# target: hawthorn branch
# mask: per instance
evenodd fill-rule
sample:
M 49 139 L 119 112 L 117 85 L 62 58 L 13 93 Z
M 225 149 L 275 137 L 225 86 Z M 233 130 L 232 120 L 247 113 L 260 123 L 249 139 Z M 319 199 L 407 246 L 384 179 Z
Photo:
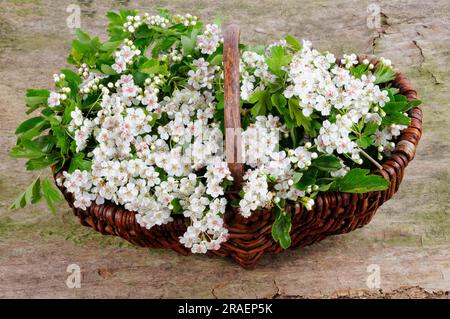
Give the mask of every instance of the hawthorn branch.
M 359 152 L 371 162 L 380 170 L 384 169 L 383 168 L 382 165 L 381 165 L 374 159 L 368 154 L 363 150 L 359 148 Z

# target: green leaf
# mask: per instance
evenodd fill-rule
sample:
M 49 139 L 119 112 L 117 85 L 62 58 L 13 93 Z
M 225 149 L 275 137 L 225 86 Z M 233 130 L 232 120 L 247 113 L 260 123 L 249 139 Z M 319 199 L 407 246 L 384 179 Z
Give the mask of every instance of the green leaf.
M 407 100 L 406 96 L 405 96 L 401 94 L 396 94 L 394 97 L 394 101 L 397 102 L 407 102 Z M 392 98 L 390 101 L 393 102 Z
M 16 209 L 20 207 L 21 208 L 25 207 L 28 204 L 35 203 L 39 201 L 41 197 L 40 179 L 38 176 L 26 189 L 14 202 L 10 207 L 10 209 Z
M 17 128 L 15 132 L 15 134 L 20 134 L 29 130 L 35 127 L 36 125 L 45 120 L 43 117 L 39 116 L 40 117 L 34 117 L 27 120 L 21 123 Z
M 28 158 L 30 159 L 35 158 L 39 158 L 43 156 L 42 152 L 28 149 L 21 145 L 17 145 L 11 149 L 9 153 L 10 155 L 11 156 L 15 158 Z
M 216 92 L 216 98 L 218 102 L 216 105 L 216 109 L 219 110 L 223 110 L 224 108 L 224 96 L 223 92 Z
M 33 204 L 38 203 L 42 196 L 41 191 L 41 187 L 40 178 L 37 178 L 34 183 L 31 192 L 31 203 Z
M 361 136 L 360 138 L 356 140 L 357 145 L 361 148 L 364 149 L 368 148 L 373 142 L 373 140 L 371 136 Z
M 251 112 L 251 113 L 254 119 L 255 118 L 260 115 L 266 115 L 268 109 L 272 108 L 271 107 L 270 93 L 266 90 L 256 91 L 249 99 L 249 103 L 257 103 L 252 107 Z
M 20 144 L 25 148 L 35 152 L 40 152 L 42 157 L 46 155 L 43 151 L 42 145 L 40 145 L 34 141 L 28 140 L 21 140 L 21 142 Z
M 365 126 L 363 133 L 364 136 L 369 136 L 374 134 L 377 130 L 379 126 L 377 123 L 373 122 L 368 122 Z
M 255 92 L 254 93 L 253 95 L 249 97 L 248 102 L 252 104 L 257 103 L 261 98 L 263 94 L 265 94 L 264 90 L 260 90 Z
M 307 187 L 315 184 L 317 175 L 318 173 L 318 169 L 314 167 L 310 167 L 307 171 L 303 173 L 303 175 L 299 181 L 300 182 L 294 183 L 294 187 L 300 190 L 306 190 Z
M 389 182 L 382 177 L 377 175 L 369 175 L 369 169 L 354 168 L 347 173 L 343 178 L 337 179 L 335 185 L 336 189 L 342 192 L 357 193 L 362 193 L 374 191 L 379 191 L 386 190 L 389 186 Z
M 375 71 L 374 76 L 376 77 L 376 81 L 375 79 L 374 84 L 378 84 L 385 83 L 392 81 L 395 78 L 396 74 L 396 72 L 389 66 L 383 65 L 380 67 Z
M 319 187 L 318 191 L 324 192 L 328 191 L 333 185 L 335 181 L 335 178 L 319 178 L 321 179 L 317 179 L 316 183 Z
M 88 34 L 84 32 L 80 29 L 77 29 L 76 32 L 77 37 L 80 42 L 85 43 L 90 43 L 91 39 L 91 38 Z
M 139 72 L 146 74 L 154 74 L 159 73 L 160 69 L 160 63 L 158 60 L 154 59 L 150 59 L 145 62 L 139 67 Z
M 45 121 L 41 121 L 35 125 L 35 126 L 28 130 L 20 134 L 19 137 L 20 140 L 30 140 L 39 135 L 45 130 L 49 128 L 50 126 L 49 122 L 46 119 Z
M 84 55 L 88 55 L 92 52 L 92 48 L 90 44 L 88 43 L 83 42 L 79 40 L 73 40 L 72 43 L 72 49 L 79 54 Z
M 60 72 L 63 73 L 65 76 L 65 80 L 68 84 L 68 85 L 71 90 L 71 94 L 72 96 L 76 96 L 76 95 L 79 90 L 79 86 L 82 82 L 82 79 L 74 72 L 68 69 L 64 69 Z
M 301 172 L 295 172 L 293 175 L 293 180 L 294 184 L 298 183 L 302 177 L 303 175 L 303 173 Z
M 124 23 L 124 20 L 121 15 L 116 12 L 112 11 L 110 11 L 106 13 L 106 16 L 111 23 L 115 24 L 120 25 Z
M 398 113 L 392 113 L 385 116 L 382 120 L 382 124 L 385 125 L 395 124 L 408 125 L 410 124 L 410 118 L 407 116 L 401 113 L 397 112 Z
M 285 66 L 289 64 L 291 60 L 291 56 L 290 55 L 286 55 L 285 49 L 283 47 L 279 46 L 273 46 L 271 49 L 271 56 L 266 59 L 267 64 L 270 70 L 275 74 L 279 75 L 282 67 Z
M 180 203 L 179 199 L 178 198 L 174 198 L 171 202 L 171 204 L 173 207 L 172 212 L 175 214 L 182 214 L 184 210 Z
M 56 146 L 59 148 L 62 155 L 67 155 L 69 151 L 70 145 L 70 138 L 69 136 L 64 129 L 59 126 L 56 126 L 52 127 L 52 132 L 56 139 Z
M 335 171 L 341 168 L 341 164 L 339 158 L 333 155 L 324 155 L 320 156 L 316 159 L 312 161 L 312 165 L 320 170 L 325 171 Z
M 106 41 L 108 42 L 104 42 L 100 47 L 100 50 L 106 52 L 112 52 L 116 50 L 123 42 L 124 41 Z
M 51 93 L 47 90 L 43 89 L 28 89 L 26 93 L 26 96 L 29 97 L 43 97 L 48 98 L 50 94 Z
M 30 171 L 35 170 L 41 170 L 45 168 L 49 167 L 57 163 L 61 159 L 53 155 L 51 156 L 46 156 L 38 158 L 33 158 L 27 161 L 25 165 L 26 165 L 26 169 Z
M 411 108 L 419 106 L 421 103 L 422 105 L 422 101 L 417 99 L 413 100 L 412 100 L 408 102 L 409 109 L 410 108 Z
M 415 99 L 416 100 L 412 100 L 408 101 L 408 103 L 407 108 L 406 106 L 404 110 L 405 112 L 410 110 L 415 107 L 419 106 L 422 102 L 421 100 Z
M 407 109 L 408 105 L 409 104 L 405 101 L 401 101 L 403 102 L 387 102 L 383 108 L 383 112 L 384 111 L 388 114 L 398 112 L 403 112 Z
M 26 202 L 25 193 L 24 191 L 22 194 L 17 197 L 15 201 L 11 204 L 9 208 L 11 209 L 15 209 L 22 208 L 26 206 Z
M 277 109 L 280 114 L 284 114 L 284 110 L 287 104 L 287 100 L 286 99 L 283 95 L 279 93 L 276 93 L 271 96 L 271 101 L 272 103 Z
M 181 35 L 181 43 L 184 55 L 192 55 L 194 52 L 196 45 L 196 36 L 194 37 L 188 37 L 183 35 L 182 37 Z
M 294 51 L 298 51 L 301 50 L 302 46 L 301 45 L 297 39 L 291 35 L 287 35 L 285 38 L 286 41 L 289 45 Z
M 80 83 L 83 82 L 80 77 L 76 73 L 71 70 L 67 69 L 62 69 L 61 72 L 66 77 L 64 78 L 68 83 L 72 83 L 76 85 L 82 84 Z
M 238 208 L 240 207 L 240 200 L 238 197 L 237 199 L 233 199 L 230 203 L 231 207 Z
M 29 114 L 41 106 L 43 106 L 47 105 L 48 98 L 50 94 L 49 90 L 44 90 L 28 89 L 25 98 L 25 102 L 28 109 L 26 113 Z
M 47 103 L 48 98 L 47 97 L 33 96 L 27 96 L 26 95 L 25 100 L 27 107 L 32 108 L 36 106 L 46 105 Z
M 368 67 L 368 65 L 363 64 L 359 64 L 359 65 L 352 67 L 350 70 L 351 73 L 354 77 L 359 79 L 367 71 Z
M 167 19 L 170 19 L 171 18 L 171 14 L 169 9 L 165 8 L 163 8 L 159 7 L 158 10 L 159 15 Z
M 291 246 L 291 241 L 290 232 L 292 227 L 291 216 L 278 208 L 275 211 L 276 217 L 274 222 L 272 226 L 272 236 L 275 241 L 279 243 L 282 248 L 286 249 Z
M 394 92 L 393 88 L 389 88 L 387 89 L 389 101 L 395 101 L 395 95 L 394 97 L 395 92 Z
M 152 51 L 152 53 L 153 57 L 157 57 L 161 52 L 166 51 L 178 40 L 178 38 L 173 36 L 166 36 L 168 37 L 164 37 L 157 42 L 154 47 Z
M 303 127 L 305 131 L 306 132 L 310 135 L 314 134 L 312 126 L 312 119 L 309 117 L 304 116 L 299 106 L 299 102 L 298 99 L 289 99 L 289 111 L 291 118 L 295 120 L 298 127 Z
M 117 75 L 117 72 L 113 69 L 112 68 L 112 67 L 106 64 L 102 64 L 100 68 L 102 73 L 108 75 Z
M 56 137 L 51 135 L 43 135 L 45 136 L 40 136 L 36 138 L 31 141 L 35 147 L 45 154 L 49 154 L 52 150 L 54 146 L 56 143 Z
M 222 64 L 223 60 L 223 56 L 222 54 L 218 54 L 214 56 L 209 62 L 211 65 L 216 66 L 220 66 Z
M 57 189 L 55 189 L 51 182 L 47 178 L 43 181 L 42 186 L 42 194 L 46 200 L 48 206 L 51 210 L 54 214 L 55 213 L 55 209 L 54 204 L 62 201 L 62 197 L 60 193 Z
M 74 171 L 78 169 L 82 171 L 87 170 L 85 171 L 89 171 L 91 170 L 92 162 L 89 160 L 84 159 L 85 155 L 85 154 L 81 152 L 76 154 L 75 154 L 73 158 L 71 160 L 70 165 L 68 171 L 69 173 L 73 173 Z

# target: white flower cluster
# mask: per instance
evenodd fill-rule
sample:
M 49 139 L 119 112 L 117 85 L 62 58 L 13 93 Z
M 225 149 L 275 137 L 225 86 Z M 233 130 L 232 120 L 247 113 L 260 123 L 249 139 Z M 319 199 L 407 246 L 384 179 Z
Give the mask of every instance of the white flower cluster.
M 308 151 L 312 147 L 311 143 L 307 143 L 304 147 L 299 147 L 294 150 L 290 150 L 288 154 L 284 151 L 278 151 L 279 136 L 280 131 L 284 131 L 285 127 L 280 124 L 279 118 L 269 115 L 268 117 L 262 116 L 258 116 L 254 124 L 251 124 L 247 130 L 243 132 L 242 143 L 245 164 L 251 167 L 244 176 L 245 182 L 243 188 L 244 196 L 240 203 L 240 213 L 245 217 L 249 217 L 252 212 L 260 208 L 269 207 L 273 201 L 277 202 L 281 199 L 287 199 L 295 201 L 300 199 L 309 210 L 315 202 L 306 195 L 312 192 L 312 187 L 308 188 L 303 191 L 292 187 L 294 183 L 293 180 L 296 168 L 304 169 L 311 165 L 311 160 L 317 157 L 317 153 Z M 269 181 L 273 185 L 269 185 Z
M 124 31 L 127 31 L 132 33 L 136 31 L 136 30 L 142 23 L 141 17 L 139 16 L 127 16 L 127 22 L 124 23 L 123 28 Z
M 287 69 L 289 76 L 288 80 L 290 84 L 284 92 L 286 98 L 298 97 L 300 107 L 304 116 L 310 116 L 314 111 L 322 116 L 328 116 L 334 108 L 341 114 L 337 116 L 335 123 L 325 120 L 322 124 L 319 135 L 315 141 L 318 151 L 329 153 L 337 152 L 339 154 L 349 154 L 356 163 L 362 163 L 356 143 L 351 140 L 349 136 L 353 127 L 362 119 L 371 119 L 380 118 L 377 105 L 383 106 L 389 99 L 385 90 L 380 90 L 379 86 L 374 84 L 375 78 L 372 74 L 365 75 L 358 79 L 351 75 L 349 68 L 358 63 L 356 55 L 344 55 L 341 62 L 345 67 L 337 66 L 335 56 L 329 53 L 322 54 L 312 48 L 309 42 L 304 41 L 302 50 L 293 56 L 292 60 Z
M 94 121 L 87 118 L 83 118 L 82 112 L 77 107 L 71 113 L 72 120 L 68 128 L 70 132 L 74 133 L 73 137 L 76 144 L 76 152 L 80 152 L 84 150 L 87 146 L 88 140 L 92 132 L 95 125 Z
M 126 71 L 127 69 L 127 64 L 129 64 L 133 63 L 133 59 L 135 56 L 139 56 L 141 54 L 140 50 L 136 49 L 136 48 L 131 40 L 126 39 L 124 42 L 125 43 L 121 48 L 121 49 L 115 52 L 115 63 L 111 66 L 113 70 L 120 74 Z
M 71 174 L 65 173 L 65 187 L 75 195 L 75 206 L 84 209 L 90 206 L 91 200 L 101 203 L 106 199 L 137 213 L 137 221 L 144 227 L 149 229 L 155 225 L 164 224 L 172 220 L 171 216 L 174 200 L 178 200 L 184 215 L 192 220 L 192 224 L 181 241 L 195 252 L 203 252 L 207 249 L 217 249 L 226 238 L 227 231 L 223 226 L 222 218 L 226 203 L 222 182 L 232 180 L 227 165 L 223 160 L 221 145 L 222 139 L 218 126 L 213 123 L 209 124 L 214 110 L 214 103 L 210 92 L 185 89 L 174 93 L 172 98 L 166 97 L 161 103 L 161 113 L 146 114 L 142 107 L 127 107 L 130 96 L 135 96 L 137 90 L 125 89 L 134 84 L 129 78 L 117 88 L 116 93 L 104 94 L 100 110 L 92 121 L 84 117 L 78 109 L 72 112 L 71 130 L 75 132 L 75 139 L 78 151 L 85 149 L 87 138 L 93 132 L 97 145 L 92 152 L 92 173 L 76 171 Z M 164 112 L 171 120 L 164 126 L 159 126 L 155 132 L 151 125 L 155 116 L 159 117 Z M 205 184 L 200 181 L 195 172 L 202 168 L 206 169 Z M 193 139 L 193 143 L 183 152 L 183 146 Z
M 80 92 L 84 94 L 86 96 L 91 93 L 96 92 L 100 89 L 102 89 L 103 85 L 98 83 L 107 76 L 100 74 L 92 72 L 90 72 L 85 78 L 85 79 L 80 85 Z
M 392 124 L 386 127 L 381 130 L 377 130 L 372 137 L 374 141 L 374 145 L 378 147 L 378 151 L 380 152 L 379 159 L 382 159 L 382 155 L 381 152 L 389 153 L 391 151 L 395 148 L 395 143 L 391 141 L 396 137 L 400 135 L 403 130 L 407 128 L 407 125 Z
M 276 148 L 277 143 L 272 143 L 272 129 L 284 130 L 271 115 L 267 118 L 260 117 L 243 134 L 244 163 L 252 168 L 245 174 L 244 196 L 240 203 L 241 214 L 247 218 L 256 209 L 269 207 L 283 199 L 299 200 L 306 208 L 311 209 L 315 201 L 308 195 L 318 189 L 318 185 L 311 185 L 302 191 L 292 187 L 295 170 L 305 171 L 319 154 L 308 150 L 312 148 L 322 153 L 341 155 L 351 159 L 359 165 L 363 162 L 360 156 L 360 149 L 351 136 L 360 121 L 373 122 L 380 126 L 384 114 L 382 107 L 389 101 L 388 92 L 374 84 L 376 78 L 371 72 L 355 79 L 349 69 L 358 63 L 356 54 L 344 55 L 341 61 L 342 67 L 336 64 L 336 58 L 330 53 L 323 54 L 311 48 L 311 43 L 303 40 L 302 49 L 294 54 L 289 65 L 283 68 L 288 73 L 287 86 L 283 93 L 287 99 L 297 99 L 303 115 L 308 118 L 314 113 L 324 117 L 329 116 L 336 109 L 338 114 L 333 121 L 326 119 L 322 122 L 317 138 L 308 140 L 307 134 L 304 146 L 292 150 L 279 152 Z M 264 56 L 249 51 L 242 53 L 241 68 L 241 99 L 248 100 L 256 91 L 265 90 L 267 83 L 275 81 L 275 76 L 268 69 Z M 376 131 L 372 137 L 379 152 L 392 150 L 394 146 L 391 141 L 406 127 L 401 125 L 391 125 L 381 130 Z M 350 170 L 341 159 L 341 169 L 330 172 L 333 177 L 343 176 Z M 270 48 L 276 46 L 287 47 L 286 41 L 280 41 L 268 47 L 266 51 L 270 55 Z M 370 71 L 374 65 L 369 65 L 369 61 L 364 61 Z M 256 135 L 256 128 L 260 131 Z M 387 60 L 386 65 L 391 63 Z
M 157 26 L 163 28 L 167 28 L 175 24 L 182 24 L 187 27 L 190 26 L 194 26 L 197 24 L 198 18 L 190 14 L 180 15 L 173 15 L 170 20 L 160 15 L 154 15 L 150 16 L 147 12 L 142 16 L 138 15 L 132 16 L 127 16 L 127 22 L 125 22 L 123 26 L 123 30 L 128 32 L 133 33 L 137 30 L 137 28 L 143 24 L 146 24 L 150 26 Z
M 65 74 L 54 74 L 53 76 L 55 84 L 60 87 L 60 88 L 59 92 L 50 92 L 50 94 L 47 100 L 49 107 L 55 107 L 61 105 L 61 101 L 62 101 L 66 100 L 68 96 L 67 96 L 71 91 L 70 87 L 61 86 L 61 82 L 65 80 Z
M 182 24 L 187 27 L 188 26 L 194 26 L 196 25 L 198 20 L 197 16 L 194 16 L 188 13 L 189 14 L 181 15 L 173 15 L 172 18 L 172 22 L 175 24 Z
M 249 51 L 245 51 L 242 56 L 240 67 L 240 71 L 242 79 L 241 88 L 241 98 L 244 100 L 248 100 L 256 91 L 263 90 L 269 82 L 273 82 L 277 79 L 275 75 L 268 71 L 268 67 L 264 57 L 258 53 Z M 259 82 L 255 88 L 255 85 L 257 81 Z
M 216 73 L 220 70 L 220 66 L 211 66 L 208 62 L 203 59 L 205 58 L 200 58 L 193 61 L 194 66 L 194 70 L 190 70 L 188 73 L 189 78 L 188 79 L 188 84 L 192 86 L 194 89 L 198 90 L 204 88 L 208 89 L 212 89 L 213 81 L 217 75 Z
M 144 22 L 149 25 L 154 26 L 158 26 L 164 28 L 168 28 L 170 25 L 170 21 L 166 18 L 159 15 L 155 15 L 151 16 L 147 13 L 145 13 L 143 19 Z
M 84 63 L 78 68 L 78 73 L 81 77 L 86 78 L 89 76 L 90 68 L 86 65 L 88 64 Z
M 203 54 L 210 54 L 214 53 L 220 44 L 223 40 L 221 32 L 219 27 L 215 24 L 208 24 L 207 23 L 205 32 L 201 35 L 197 37 L 197 45 Z
M 223 216 L 227 202 L 225 198 L 225 186 L 233 181 L 223 155 L 223 137 L 218 124 L 213 121 L 216 105 L 212 83 L 217 78 L 220 67 L 211 65 L 202 58 L 193 61 L 193 69 L 188 74 L 188 86 L 158 100 L 159 87 L 164 84 L 165 78 L 159 74 L 146 78 L 142 87 L 136 84 L 132 75 L 127 73 L 128 67 L 141 52 L 134 47 L 131 41 L 125 40 L 123 45 L 115 54 L 114 70 L 122 75 L 117 81 L 98 85 L 101 90 L 100 109 L 94 118 L 86 118 L 78 107 L 71 114 L 72 119 L 68 130 L 73 133 L 77 152 L 86 151 L 92 162 L 92 172 L 77 170 L 71 173 L 65 172 L 64 186 L 74 194 L 76 207 L 86 209 L 93 202 L 100 204 L 108 200 L 137 213 L 136 218 L 138 223 L 147 229 L 170 222 L 175 211 L 189 218 L 192 222 L 179 241 L 194 252 L 205 252 L 211 249 L 218 249 L 227 238 L 227 230 L 223 224 Z M 153 126 L 162 117 L 169 119 L 165 125 Z M 91 83 L 93 79 L 88 78 L 84 83 Z M 192 23 L 197 19 L 188 16 Z
M 171 49 L 169 53 L 167 54 L 161 54 L 159 58 L 160 60 L 165 62 L 166 61 L 175 62 L 173 63 L 179 62 L 183 59 L 183 55 L 182 52 L 176 49 Z

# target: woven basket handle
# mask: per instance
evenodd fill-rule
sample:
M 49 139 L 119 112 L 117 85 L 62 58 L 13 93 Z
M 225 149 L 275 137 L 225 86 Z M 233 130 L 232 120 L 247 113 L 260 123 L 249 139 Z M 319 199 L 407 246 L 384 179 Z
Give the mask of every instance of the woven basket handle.
M 224 37 L 224 48 L 223 52 L 224 70 L 224 115 L 225 141 L 226 159 L 231 173 L 234 179 L 234 185 L 236 189 L 239 189 L 242 182 L 242 178 L 244 171 L 242 158 L 241 141 L 240 95 L 240 76 L 239 67 L 240 63 L 239 48 L 239 27 L 235 24 L 231 24 L 226 26 L 223 33 Z

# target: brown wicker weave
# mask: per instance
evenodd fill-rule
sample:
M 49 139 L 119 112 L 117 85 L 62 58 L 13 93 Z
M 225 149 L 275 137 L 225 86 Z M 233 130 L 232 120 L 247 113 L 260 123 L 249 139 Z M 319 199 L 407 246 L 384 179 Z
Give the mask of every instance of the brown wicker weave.
M 389 190 L 358 194 L 334 192 L 319 193 L 312 210 L 308 211 L 301 205 L 287 207 L 287 211 L 292 214 L 292 247 L 302 247 L 321 240 L 328 236 L 349 232 L 370 222 L 378 207 L 393 196 L 397 191 L 402 180 L 406 166 L 414 157 L 422 132 L 422 111 L 418 108 L 414 108 L 410 111 L 411 123 L 402 133 L 392 154 L 382 165 L 383 169 L 375 172 L 390 181 Z M 136 222 L 135 213 L 111 203 L 100 205 L 93 204 L 86 211 L 73 207 L 73 195 L 61 186 L 61 190 L 76 216 L 80 219 L 82 225 L 91 227 L 103 234 L 119 236 L 134 244 L 145 247 L 170 248 L 184 255 L 189 255 L 190 251 L 179 243 L 179 238 L 185 231 L 187 218 L 176 215 L 173 222 L 162 226 L 156 226 L 148 230 L 142 227 Z M 253 269 L 265 252 L 278 253 L 284 250 L 272 240 L 271 230 L 273 218 L 271 209 L 260 210 L 247 219 L 242 217 L 235 208 L 229 207 L 225 215 L 225 223 L 230 235 L 229 240 L 221 246 L 220 250 L 207 252 L 210 255 L 229 256 L 246 269 Z M 235 25 L 231 25 L 224 31 L 225 103 L 225 127 L 240 127 L 239 98 L 239 53 L 238 49 L 239 31 Z M 416 99 L 417 94 L 405 76 L 398 72 L 393 83 L 408 100 Z M 237 153 L 236 143 L 226 137 L 226 152 L 228 163 L 234 163 L 232 156 Z M 243 169 L 241 164 L 230 164 L 230 169 L 238 182 L 241 180 Z M 376 66 L 378 61 L 375 57 L 360 55 L 359 62 L 367 58 Z M 230 192 L 227 197 L 234 198 L 236 192 Z M 61 172 L 54 176 L 59 177 Z

